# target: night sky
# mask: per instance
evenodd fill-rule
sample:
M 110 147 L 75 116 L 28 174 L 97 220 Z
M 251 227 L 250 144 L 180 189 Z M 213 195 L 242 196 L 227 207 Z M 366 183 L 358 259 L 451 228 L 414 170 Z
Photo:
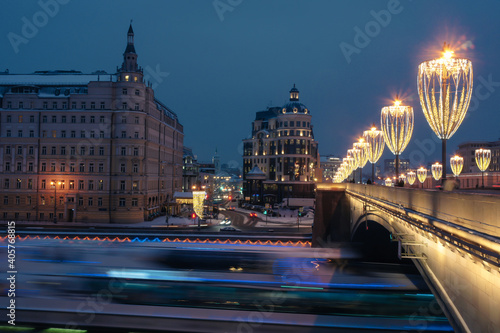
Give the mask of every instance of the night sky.
M 467 117 L 448 144 L 448 153 L 453 153 L 459 143 L 470 140 L 498 140 L 500 136 L 500 41 L 499 1 L 295 1 L 289 0 L 117 1 L 93 0 L 89 1 L 61 0 L 57 8 L 53 6 L 54 0 L 41 0 L 46 2 L 51 15 L 41 14 L 42 6 L 36 1 L 3 1 L 1 6 L 0 43 L 0 70 L 9 69 L 10 73 L 31 73 L 37 70 L 73 69 L 88 73 L 100 69 L 112 74 L 121 63 L 129 24 L 132 18 L 139 63 L 155 86 L 156 96 L 177 113 L 185 133 L 184 145 L 191 147 L 201 161 L 209 161 L 216 147 L 223 162 L 236 166 L 242 166 L 242 139 L 249 136 L 255 113 L 269 106 L 282 106 L 288 99 L 288 92 L 295 82 L 300 92 L 300 99 L 311 111 L 315 137 L 319 142 L 320 155 L 333 154 L 343 157 L 356 139 L 373 123 L 380 124 L 380 108 L 391 103 L 397 93 L 406 98 L 404 104 L 414 106 L 415 128 L 412 139 L 402 157 L 411 158 L 414 166 L 440 160 L 441 148 L 425 119 L 418 100 L 416 73 L 418 63 L 438 56 L 444 41 L 461 48 L 455 53 L 473 60 L 474 74 L 474 98 Z M 23 37 L 23 24 L 36 20 L 40 28 Z M 357 50 L 346 56 L 340 47 L 348 44 Z M 15 35 L 25 39 L 17 46 L 8 39 Z M 359 30 L 365 32 L 369 29 L 368 40 L 356 36 Z M 393 155 L 386 148 L 383 158 L 389 158 Z M 377 12 L 382 23 L 376 21 Z

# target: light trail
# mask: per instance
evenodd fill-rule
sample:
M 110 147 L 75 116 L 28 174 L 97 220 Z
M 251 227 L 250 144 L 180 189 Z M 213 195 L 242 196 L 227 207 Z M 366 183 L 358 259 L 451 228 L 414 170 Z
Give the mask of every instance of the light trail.
M 147 238 L 140 238 L 136 237 L 132 239 L 128 237 L 122 238 L 116 237 L 112 238 L 106 237 L 85 237 L 81 238 L 78 236 L 71 237 L 67 236 L 63 237 L 55 236 L 56 237 L 46 236 L 42 237 L 38 236 L 29 236 L 31 235 L 23 236 L 17 235 L 16 238 L 21 241 L 28 240 L 45 240 L 76 241 L 88 241 L 111 242 L 128 242 L 132 243 L 137 242 L 141 243 L 148 242 L 156 242 L 181 243 L 204 244 L 219 244 L 242 245 L 276 246 L 293 247 L 311 247 L 311 241 L 288 241 L 284 242 L 280 240 L 276 241 L 272 241 L 268 240 L 264 241 L 258 240 L 254 241 L 248 240 L 243 241 L 239 239 L 235 240 L 227 239 L 222 240 L 218 238 L 214 240 L 197 238 L 193 239 L 188 238 L 184 239 L 174 238 L 172 239 L 167 237 L 162 239 L 157 237 L 153 239 Z M 0 238 L 1 241 L 6 241 L 7 235 Z

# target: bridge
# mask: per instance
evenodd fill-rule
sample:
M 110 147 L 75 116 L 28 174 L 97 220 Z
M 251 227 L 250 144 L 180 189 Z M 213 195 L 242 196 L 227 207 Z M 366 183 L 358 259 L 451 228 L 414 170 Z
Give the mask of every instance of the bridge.
M 348 183 L 350 184 L 318 184 L 316 190 L 316 212 L 313 230 L 312 247 L 325 247 L 334 242 L 353 241 L 362 233 L 376 237 L 381 236 L 374 231 L 384 227 L 388 239 L 392 240 L 399 258 L 413 261 L 435 295 L 438 302 L 456 331 L 471 332 L 496 332 L 500 326 L 500 195 L 412 189 Z M 422 311 L 432 313 L 435 309 L 429 308 Z

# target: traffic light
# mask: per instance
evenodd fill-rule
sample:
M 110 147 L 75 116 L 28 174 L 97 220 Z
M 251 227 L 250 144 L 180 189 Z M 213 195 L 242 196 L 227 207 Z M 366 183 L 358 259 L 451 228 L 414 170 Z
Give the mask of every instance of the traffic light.
M 268 211 L 266 210 L 264 210 L 263 214 L 266 215 L 267 215 Z
M 228 199 L 231 200 L 232 200 L 232 196 L 229 196 Z
M 196 214 L 194 213 L 192 213 L 191 218 L 194 219 L 196 218 Z

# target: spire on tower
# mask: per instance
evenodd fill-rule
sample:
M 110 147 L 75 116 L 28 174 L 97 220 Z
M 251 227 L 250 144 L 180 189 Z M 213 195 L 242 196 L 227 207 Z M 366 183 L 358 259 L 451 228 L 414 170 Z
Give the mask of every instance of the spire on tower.
M 137 56 L 134 44 L 134 32 L 132 26 L 132 20 L 131 20 L 127 35 L 127 45 L 123 55 L 124 59 L 122 66 L 120 70 L 123 72 L 136 72 L 141 71 L 137 63 Z M 139 81 L 142 82 L 142 76 Z M 125 80 L 127 80 L 125 76 Z

